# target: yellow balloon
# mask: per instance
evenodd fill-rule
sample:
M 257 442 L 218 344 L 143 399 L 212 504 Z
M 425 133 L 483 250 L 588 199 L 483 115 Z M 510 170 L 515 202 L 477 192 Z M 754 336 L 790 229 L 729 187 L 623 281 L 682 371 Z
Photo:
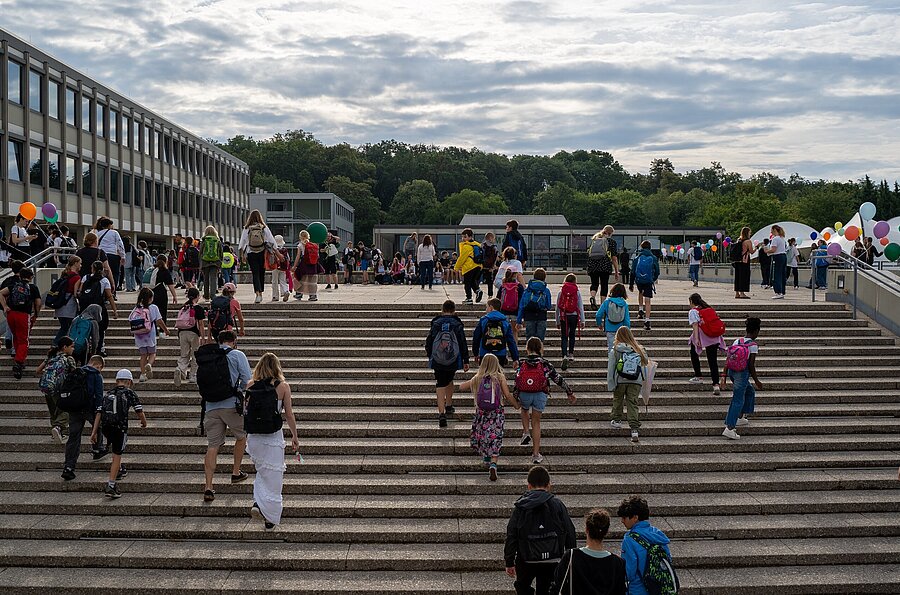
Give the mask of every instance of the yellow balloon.
M 834 228 L 836 231 L 841 229 L 843 226 L 844 225 L 840 222 L 836 222 L 834 226 Z

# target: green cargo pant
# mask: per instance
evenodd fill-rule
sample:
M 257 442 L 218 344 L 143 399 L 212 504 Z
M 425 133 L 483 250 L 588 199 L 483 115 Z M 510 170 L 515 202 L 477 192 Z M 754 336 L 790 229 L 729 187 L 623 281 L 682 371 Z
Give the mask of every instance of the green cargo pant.
M 58 406 L 58 396 L 54 394 L 49 395 L 45 394 L 45 398 L 50 416 L 50 427 L 59 426 L 64 433 L 67 431 L 68 425 L 68 413 L 61 410 Z
M 641 425 L 639 418 L 639 405 L 638 401 L 641 389 L 641 385 L 637 384 L 626 384 L 620 383 L 615 388 L 613 394 L 612 420 L 621 422 L 623 410 L 623 399 L 627 409 L 627 418 L 630 429 L 639 429 Z

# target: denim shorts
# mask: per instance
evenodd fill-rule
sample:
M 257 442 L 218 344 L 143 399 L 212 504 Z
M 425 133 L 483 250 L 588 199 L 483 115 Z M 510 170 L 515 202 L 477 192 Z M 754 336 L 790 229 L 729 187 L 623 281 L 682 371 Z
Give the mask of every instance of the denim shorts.
M 544 392 L 519 392 L 519 399 L 523 410 L 530 410 L 539 412 L 543 412 L 546 406 L 548 399 L 548 394 Z

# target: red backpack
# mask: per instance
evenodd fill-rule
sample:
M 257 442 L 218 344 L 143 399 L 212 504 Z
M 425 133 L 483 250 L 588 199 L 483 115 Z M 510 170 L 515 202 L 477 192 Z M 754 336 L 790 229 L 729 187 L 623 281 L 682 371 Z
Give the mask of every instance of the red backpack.
M 726 331 L 726 326 L 712 307 L 697 309 L 700 316 L 700 320 L 699 324 L 700 330 L 710 338 L 717 338 L 723 336 Z
M 558 308 L 563 315 L 579 313 L 578 302 L 578 288 L 575 283 L 565 282 L 562 286 L 561 292 L 558 304 Z
M 521 392 L 545 392 L 548 386 L 548 382 L 545 373 L 543 362 L 541 359 L 533 360 L 524 359 L 521 363 L 516 375 L 515 384 L 517 390 Z
M 306 264 L 311 265 L 317 265 L 319 261 L 319 249 L 318 245 L 310 241 L 305 244 L 304 248 L 303 259 Z
M 519 286 L 518 282 L 512 282 L 510 283 L 503 283 L 501 287 L 503 292 L 501 304 L 501 311 L 505 313 L 518 313 L 519 297 Z

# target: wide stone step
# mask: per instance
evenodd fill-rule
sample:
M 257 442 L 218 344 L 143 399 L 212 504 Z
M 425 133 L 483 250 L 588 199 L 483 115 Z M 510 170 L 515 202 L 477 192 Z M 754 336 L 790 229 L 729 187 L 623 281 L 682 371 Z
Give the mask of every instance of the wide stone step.
M 761 452 L 750 455 L 741 452 L 683 454 L 676 456 L 638 452 L 628 455 L 555 455 L 546 457 L 544 464 L 554 472 L 579 473 L 650 473 L 665 469 L 669 472 L 758 471 L 771 471 L 783 469 L 836 469 L 897 467 L 900 463 L 900 453 L 895 451 L 860 450 L 856 451 L 837 451 Z M 473 454 L 459 455 L 432 455 L 424 457 L 381 455 L 345 455 L 337 454 L 305 456 L 302 463 L 286 452 L 287 472 L 303 474 L 353 474 L 477 473 L 486 478 L 484 466 Z M 195 473 L 203 470 L 202 451 L 191 454 L 153 454 L 133 453 L 126 456 L 128 470 Z M 0 470 L 15 471 L 60 470 L 62 463 L 62 453 L 0 452 Z M 500 473 L 524 473 L 533 467 L 530 456 L 514 457 L 501 457 Z M 109 468 L 109 461 L 94 461 L 84 454 L 78 464 L 78 469 L 95 471 Z M 231 457 L 222 453 L 217 460 L 217 471 L 224 472 L 231 469 Z M 252 463 L 246 457 L 245 468 L 252 471 Z

